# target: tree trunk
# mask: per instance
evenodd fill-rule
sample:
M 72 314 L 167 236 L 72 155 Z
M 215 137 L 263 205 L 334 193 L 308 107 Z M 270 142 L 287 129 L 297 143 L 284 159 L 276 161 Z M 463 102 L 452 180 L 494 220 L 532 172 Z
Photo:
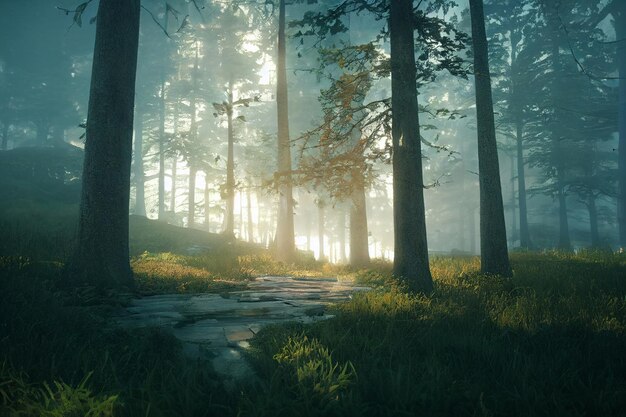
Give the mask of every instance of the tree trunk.
M 417 97 L 412 0 L 395 0 L 390 3 L 389 27 L 390 31 L 392 91 L 393 185 L 394 237 L 394 275 L 406 281 L 412 290 L 430 292 L 433 287 L 432 279 L 429 267 L 423 189 L 423 180 Z
M 616 39 L 621 40 L 618 44 L 619 88 L 619 133 L 618 156 L 618 169 L 619 173 L 618 188 L 618 211 L 619 233 L 619 243 L 622 248 L 626 248 L 626 43 L 622 40 L 626 38 L 626 3 L 622 2 L 615 17 L 616 27 Z
M 247 207 L 248 237 L 248 241 L 251 243 L 255 242 L 254 241 L 253 220 L 252 205 L 251 191 L 250 188 L 248 188 L 246 196 L 247 196 Z
M 338 237 L 339 249 L 338 263 L 346 264 L 346 214 L 343 209 L 339 211 Z
M 197 98 L 196 96 L 197 92 L 198 66 L 198 46 L 196 42 L 195 60 L 194 63 L 194 69 L 192 73 L 192 80 L 193 88 L 190 97 L 190 137 L 191 143 L 195 143 L 197 138 L 197 120 L 196 116 Z M 195 225 L 195 202 L 196 176 L 198 170 L 196 166 L 196 159 L 191 155 L 188 161 L 189 168 L 188 205 L 188 227 L 192 229 Z
M 223 233 L 230 236 L 234 236 L 234 212 L 235 190 L 234 165 L 234 144 L 233 121 L 233 90 L 232 79 L 229 83 L 228 95 L 227 114 L 228 136 L 227 166 L 226 185 L 226 203 L 225 224 Z
M 50 130 L 50 126 L 47 122 L 43 121 L 36 124 L 36 132 L 37 142 L 39 146 L 46 146 L 48 143 L 48 137 Z
M 9 123 L 5 121 L 3 124 L 3 128 L 2 141 L 1 149 L 6 151 L 8 148 L 8 139 Z
M 323 200 L 318 201 L 318 248 L 319 254 L 318 261 L 325 261 L 325 247 L 324 236 L 325 232 L 324 221 L 324 207 L 325 205 Z
M 136 193 L 135 198 L 135 207 L 134 214 L 146 217 L 145 196 L 145 175 L 143 161 L 143 115 L 142 111 L 136 111 L 134 151 L 134 171 L 135 189 Z
M 173 155 L 172 156 L 171 181 L 170 204 L 170 210 L 175 218 L 176 208 L 176 197 L 177 183 L 176 185 L 177 177 L 177 170 L 178 154 L 175 146 L 172 151 Z M 179 108 L 178 100 L 175 104 L 174 109 L 173 133 L 174 141 L 178 141 L 178 130 Z
M 164 78 L 161 84 L 159 106 L 159 120 L 158 157 L 159 164 L 158 179 L 158 220 L 165 220 L 165 83 Z
M 470 241 L 470 252 L 472 255 L 476 255 L 476 212 L 475 207 L 470 209 L 469 216 L 469 221 L 470 219 L 469 227 L 470 231 L 469 235 Z
M 63 128 L 62 127 L 57 125 L 52 130 L 51 144 L 55 147 L 61 146 L 65 144 L 64 133 L 65 133 Z
M 171 181 L 170 204 L 170 210 L 174 216 L 176 213 L 176 200 L 177 185 L 178 155 L 175 153 L 172 158 L 171 175 Z
M 598 218 L 596 202 L 596 197 L 590 192 L 587 203 L 588 211 L 589 211 L 590 231 L 591 247 L 596 248 L 600 247 L 600 242 L 598 224 Z
M 205 177 L 204 200 L 204 224 L 205 228 L 209 233 L 210 231 L 210 191 L 208 179 L 206 174 L 205 173 Z
M 188 227 L 192 229 L 195 225 L 195 198 L 196 180 L 197 170 L 194 166 L 190 166 L 189 171 L 189 179 L 188 202 Z
M 67 279 L 75 285 L 85 283 L 99 287 L 132 286 L 132 274 L 129 262 L 129 219 L 128 215 L 132 150 L 133 119 L 140 11 L 140 0 L 101 0 L 99 4 L 89 100 L 82 188 L 76 251 L 68 264 Z
M 520 248 L 531 248 L 530 236 L 527 215 L 526 189 L 525 180 L 525 171 L 523 149 L 523 127 L 522 123 L 519 119 L 516 123 L 516 137 L 517 159 L 518 194 L 519 216 Z
M 483 0 L 470 0 L 470 8 L 472 28 L 477 118 L 479 173 L 480 203 L 480 227 L 481 269 L 482 273 L 496 274 L 508 277 L 513 276 L 508 256 L 506 232 L 501 187 L 492 98 L 491 83 L 488 60 L 488 48 L 485 30 L 483 6 Z
M 571 244 L 569 232 L 567 210 L 567 205 L 564 181 L 563 168 L 558 168 L 557 177 L 557 188 L 559 207 L 559 239 L 558 248 L 565 250 L 571 250 Z
M 278 260 L 285 261 L 294 260 L 295 253 L 293 202 L 293 196 L 291 170 L 291 153 L 289 135 L 288 104 L 288 99 L 286 65 L 285 7 L 285 0 L 280 0 L 279 7 L 278 50 L 276 67 L 277 83 L 277 100 L 278 146 L 278 171 L 277 175 L 278 181 L 279 201 L 276 238 L 276 256 Z
M 511 155 L 510 159 L 511 179 L 511 222 L 511 246 L 513 246 L 515 241 L 518 239 L 517 220 L 517 206 L 515 184 L 515 155 Z
M 362 172 L 353 172 L 354 186 L 351 200 L 350 219 L 350 265 L 354 267 L 363 267 L 369 264 L 370 260 L 369 252 L 367 216 L 364 181 Z

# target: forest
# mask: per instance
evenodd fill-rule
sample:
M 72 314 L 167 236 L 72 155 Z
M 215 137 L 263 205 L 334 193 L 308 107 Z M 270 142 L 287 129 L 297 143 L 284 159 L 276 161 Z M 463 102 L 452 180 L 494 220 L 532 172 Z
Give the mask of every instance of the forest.
M 626 0 L 1 0 L 0 9 L 0 415 L 6 417 L 393 416 L 626 416 Z

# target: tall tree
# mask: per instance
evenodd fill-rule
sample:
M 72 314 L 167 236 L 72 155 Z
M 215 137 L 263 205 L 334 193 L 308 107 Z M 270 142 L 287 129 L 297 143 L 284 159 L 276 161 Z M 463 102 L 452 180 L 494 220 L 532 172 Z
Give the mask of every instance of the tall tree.
M 132 274 L 129 262 L 129 243 L 128 239 L 129 219 L 128 214 L 132 149 L 133 116 L 139 28 L 140 0 L 101 0 L 98 10 L 88 114 L 77 246 L 68 266 L 68 279 L 74 283 L 89 283 L 100 287 L 127 286 L 132 285 Z
M 289 137 L 288 97 L 286 63 L 286 38 L 285 29 L 286 25 L 285 6 L 285 0 L 279 0 L 279 16 L 276 70 L 277 82 L 277 92 L 276 96 L 278 132 L 278 151 L 277 170 L 279 199 L 277 229 L 275 238 L 277 259 L 284 261 L 292 260 L 295 255 L 293 200 L 293 191 L 291 173 L 291 145 Z
M 482 0 L 470 0 L 470 10 L 472 25 L 472 32 L 477 119 L 479 171 L 480 205 L 481 271 L 485 273 L 498 274 L 504 276 L 513 276 L 508 256 L 507 243 L 498 158 L 488 56 L 488 49 Z
M 395 235 L 394 274 L 406 281 L 412 289 L 426 292 L 432 290 L 433 285 L 429 266 L 423 188 L 422 160 L 418 111 L 415 60 L 413 5 L 413 0 L 393 0 L 390 5 L 389 23 L 391 52 L 392 103 L 393 176 L 394 230 Z

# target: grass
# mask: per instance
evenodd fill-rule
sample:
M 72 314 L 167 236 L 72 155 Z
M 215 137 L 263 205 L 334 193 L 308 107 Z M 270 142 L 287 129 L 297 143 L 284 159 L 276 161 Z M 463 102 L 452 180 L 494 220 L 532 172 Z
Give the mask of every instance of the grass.
M 246 415 L 291 415 L 306 396 L 284 384 L 284 368 L 275 355 L 287 346 L 312 340 L 327 348 L 337 364 L 352 364 L 354 372 L 351 384 L 336 397 L 329 410 L 321 406 L 300 409 L 298 415 L 336 415 L 519 416 L 626 415 L 626 259 L 622 256 L 599 253 L 567 254 L 526 254 L 513 255 L 514 280 L 477 274 L 477 260 L 473 258 L 437 258 L 432 264 L 437 290 L 429 297 L 407 294 L 389 280 L 374 291 L 358 294 L 349 302 L 335 307 L 336 319 L 309 326 L 276 326 L 262 330 L 253 341 L 252 361 L 265 385 L 247 402 Z M 384 275 L 382 266 L 378 271 L 358 273 L 356 278 L 379 283 Z
M 214 373 L 209 363 L 186 360 L 175 337 L 159 329 L 121 330 L 112 325 L 111 316 L 125 301 L 116 293 L 108 299 L 94 298 L 87 288 L 68 293 L 57 289 L 67 237 L 52 234 L 42 237 L 15 229 L 4 229 L 0 256 L 0 415 L 15 416 L 353 416 L 597 416 L 626 416 L 626 255 L 587 251 L 576 253 L 512 253 L 514 279 L 481 275 L 476 257 L 437 257 L 430 261 L 436 288 L 430 296 L 409 295 L 392 277 L 390 263 L 375 261 L 370 268 L 357 270 L 301 259 L 292 265 L 276 262 L 263 249 L 199 231 L 189 231 L 149 220 L 131 218 L 133 255 L 132 262 L 140 294 L 220 292 L 243 288 L 253 275 L 335 276 L 373 287 L 372 291 L 356 294 L 351 301 L 333 307 L 334 319 L 306 326 L 294 323 L 263 328 L 252 341 L 248 357 L 258 377 L 225 390 L 222 378 Z M 65 229 L 50 227 L 62 234 Z

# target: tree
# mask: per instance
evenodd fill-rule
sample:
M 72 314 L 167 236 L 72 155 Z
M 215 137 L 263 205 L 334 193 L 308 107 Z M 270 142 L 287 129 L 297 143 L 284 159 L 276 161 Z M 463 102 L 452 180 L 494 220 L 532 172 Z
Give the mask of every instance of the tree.
M 618 192 L 617 194 L 618 202 L 619 243 L 622 248 L 626 248 L 626 42 L 623 40 L 626 39 L 626 2 L 619 0 L 610 0 L 593 16 L 587 19 L 588 27 L 592 29 L 602 22 L 607 16 L 612 15 L 614 19 L 615 31 L 616 38 L 613 44 L 616 49 L 616 58 L 618 66 L 619 82 L 618 88 L 619 94 L 618 116 L 619 120 L 618 134 L 619 138 L 618 149 Z
M 390 3 L 389 24 L 391 53 L 392 102 L 392 139 L 394 223 L 395 238 L 394 261 L 394 274 L 406 281 L 412 289 L 427 292 L 432 290 L 433 284 L 429 267 L 423 189 L 422 161 L 417 99 L 416 75 L 413 32 L 414 26 L 412 0 L 397 0 Z
M 278 217 L 276 235 L 276 258 L 283 261 L 291 261 L 295 255 L 293 203 L 293 191 L 291 173 L 291 146 L 289 138 L 288 98 L 286 65 L 285 0 L 279 0 L 279 16 L 276 73 L 277 79 L 276 101 L 277 105 L 278 140 L 277 174 L 279 198 Z
M 140 0 L 101 0 L 99 5 L 89 101 L 82 188 L 78 231 L 77 246 L 68 266 L 68 279 L 73 283 L 85 283 L 102 287 L 128 286 L 132 285 L 132 274 L 129 263 L 128 218 L 135 85 L 139 29 Z
M 485 273 L 496 274 L 508 277 L 512 275 L 507 249 L 506 229 L 504 216 L 495 129 L 488 55 L 488 48 L 486 35 L 482 0 L 470 0 L 470 11 L 471 15 L 477 118 L 479 171 L 480 197 L 480 230 L 481 252 L 481 271 Z

